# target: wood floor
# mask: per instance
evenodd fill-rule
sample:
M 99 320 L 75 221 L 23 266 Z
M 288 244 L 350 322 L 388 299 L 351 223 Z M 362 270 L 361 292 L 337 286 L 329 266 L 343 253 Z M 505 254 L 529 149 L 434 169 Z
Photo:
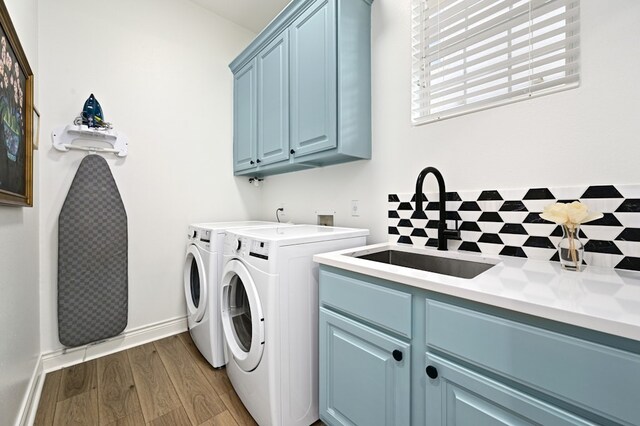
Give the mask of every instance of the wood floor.
M 47 374 L 34 425 L 146 425 L 240 426 L 256 424 L 247 411 L 231 386 L 224 369 L 213 369 L 198 351 L 187 332 Z

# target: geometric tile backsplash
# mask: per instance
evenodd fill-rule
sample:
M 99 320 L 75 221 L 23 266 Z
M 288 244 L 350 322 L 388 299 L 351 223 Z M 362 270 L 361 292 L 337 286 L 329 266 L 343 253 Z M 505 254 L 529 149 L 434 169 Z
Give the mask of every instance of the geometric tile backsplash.
M 448 228 L 454 228 L 457 219 L 461 240 L 448 240 L 448 249 L 522 257 L 544 260 L 558 261 L 557 246 L 562 236 L 562 231 L 559 225 L 541 219 L 539 215 L 547 205 L 556 202 L 569 202 L 578 200 L 586 204 L 590 211 L 602 212 L 605 217 L 580 226 L 580 239 L 585 245 L 584 263 L 591 265 L 640 271 L 640 185 L 599 185 L 599 186 L 565 187 L 448 192 L 446 206 Z M 388 194 L 389 241 L 416 245 L 437 247 L 437 230 L 439 218 L 438 194 L 434 193 L 425 194 L 423 205 L 427 219 L 415 217 L 415 193 Z

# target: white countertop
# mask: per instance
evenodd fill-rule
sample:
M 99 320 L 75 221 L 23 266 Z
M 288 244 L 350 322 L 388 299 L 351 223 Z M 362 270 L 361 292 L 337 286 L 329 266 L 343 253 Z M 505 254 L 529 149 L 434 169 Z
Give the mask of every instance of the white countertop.
M 491 256 L 462 252 L 439 252 L 433 249 L 394 243 L 384 243 L 353 249 L 343 250 L 314 256 L 315 262 L 415 287 L 503 308 L 640 341 L 640 273 L 609 268 L 587 267 L 581 272 L 564 271 L 558 263 L 504 256 Z M 465 279 L 356 258 L 348 254 L 364 250 L 371 252 L 393 249 L 498 264 L 472 279 Z

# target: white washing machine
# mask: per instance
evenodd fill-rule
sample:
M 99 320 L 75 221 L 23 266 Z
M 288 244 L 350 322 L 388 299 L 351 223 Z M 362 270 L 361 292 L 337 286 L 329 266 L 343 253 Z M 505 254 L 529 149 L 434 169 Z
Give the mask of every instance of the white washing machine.
M 369 230 L 302 225 L 285 228 L 231 230 L 226 234 L 224 246 L 224 267 L 221 283 L 221 315 L 228 356 L 227 373 L 237 393 L 250 413 L 260 426 L 307 426 L 318 420 L 318 265 L 311 259 L 315 254 L 365 245 Z
M 220 367 L 226 364 L 223 338 L 220 319 L 219 285 L 222 269 L 222 259 L 225 230 L 237 228 L 285 226 L 289 225 L 272 222 L 250 221 L 239 222 L 202 223 L 189 226 L 188 242 L 184 264 L 184 286 L 187 308 L 188 327 L 193 340 L 201 353 L 213 367 Z

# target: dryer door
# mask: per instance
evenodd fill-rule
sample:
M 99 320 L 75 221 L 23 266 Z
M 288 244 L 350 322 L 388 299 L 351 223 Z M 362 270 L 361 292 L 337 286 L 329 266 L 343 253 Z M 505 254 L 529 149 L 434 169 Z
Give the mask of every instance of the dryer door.
M 246 267 L 239 260 L 231 260 L 224 269 L 221 284 L 221 314 L 224 333 L 227 345 L 239 367 L 246 371 L 252 371 L 259 365 L 264 349 L 264 319 L 263 312 L 255 284 Z
M 203 260 L 199 250 L 195 245 L 191 244 L 188 247 L 184 265 L 184 288 L 188 314 L 191 320 L 197 322 L 201 320 L 205 313 L 207 296 L 206 275 Z

